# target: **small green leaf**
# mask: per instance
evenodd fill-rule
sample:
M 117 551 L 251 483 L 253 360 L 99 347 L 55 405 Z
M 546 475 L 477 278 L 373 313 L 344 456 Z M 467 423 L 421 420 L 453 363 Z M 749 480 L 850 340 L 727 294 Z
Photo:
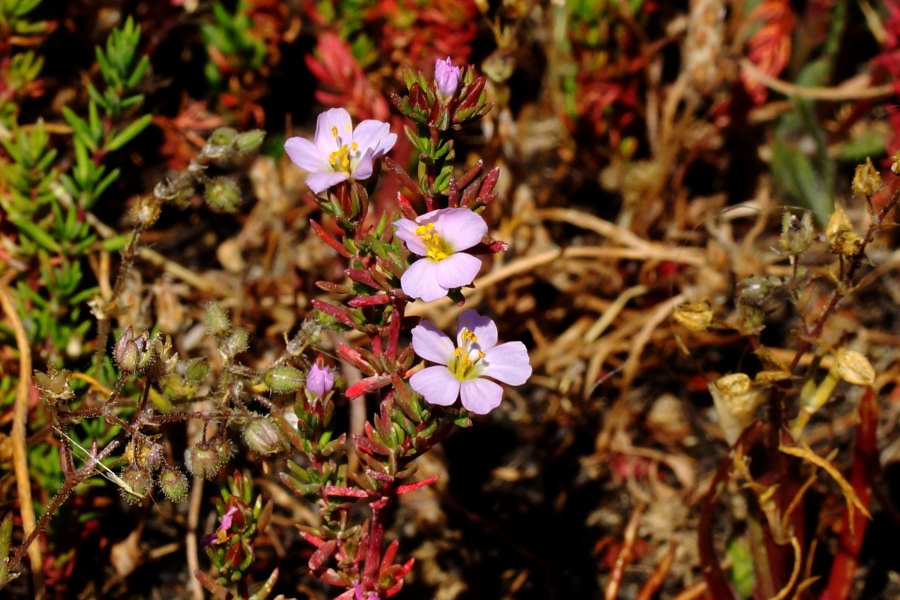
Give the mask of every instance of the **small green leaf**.
M 108 152 L 117 150 L 126 144 L 142 132 L 152 121 L 153 115 L 144 115 L 133 122 L 106 142 L 105 148 Z

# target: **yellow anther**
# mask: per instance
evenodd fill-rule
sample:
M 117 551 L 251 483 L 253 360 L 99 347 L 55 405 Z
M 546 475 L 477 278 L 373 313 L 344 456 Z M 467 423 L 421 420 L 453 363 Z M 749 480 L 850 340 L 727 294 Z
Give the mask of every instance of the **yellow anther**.
M 339 132 L 337 127 L 336 126 L 332 126 L 331 131 L 333 135 L 333 137 L 338 138 Z

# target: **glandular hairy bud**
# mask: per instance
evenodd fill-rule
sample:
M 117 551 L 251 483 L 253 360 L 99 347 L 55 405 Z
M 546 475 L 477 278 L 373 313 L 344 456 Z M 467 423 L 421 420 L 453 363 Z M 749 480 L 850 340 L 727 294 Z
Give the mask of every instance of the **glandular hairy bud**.
M 219 451 L 218 444 L 208 441 L 201 441 L 190 449 L 186 462 L 187 469 L 194 475 L 209 480 L 213 480 L 227 461 Z
M 121 336 L 117 342 L 114 352 L 114 358 L 119 369 L 126 374 L 135 372 L 138 368 L 141 352 L 133 336 L 132 328 L 129 326 Z
M 34 383 L 40 394 L 41 401 L 50 406 L 55 406 L 61 402 L 66 402 L 74 398 L 74 393 L 71 389 L 70 383 L 71 373 L 66 370 L 59 370 L 51 365 L 47 372 L 36 371 L 34 374 Z
M 688 303 L 677 306 L 673 312 L 673 317 L 675 321 L 692 331 L 698 332 L 705 331 L 712 322 L 713 312 L 712 308 L 707 301 L 696 303 Z
M 216 337 L 224 337 L 231 331 L 231 323 L 227 313 L 217 302 L 213 301 L 206 304 L 206 315 L 208 331 Z
M 724 435 L 729 444 L 733 445 L 748 426 L 753 423 L 757 409 L 765 398 L 763 390 L 755 386 L 749 376 L 743 373 L 736 373 L 723 376 L 711 383 L 709 387 Z
M 829 243 L 830 249 L 832 253 L 848 256 L 855 254 L 858 249 L 861 242 L 861 238 L 853 229 L 853 225 L 842 208 L 836 207 L 830 218 L 826 227 L 825 236 Z
M 119 476 L 124 484 L 119 486 L 121 495 L 130 504 L 137 504 L 147 497 L 152 489 L 153 481 L 151 471 L 135 465 L 131 464 L 122 469 Z
M 881 178 L 880 174 L 874 166 L 870 158 L 867 157 L 865 164 L 857 165 L 854 176 L 852 181 L 851 188 L 854 194 L 870 197 L 874 195 L 880 187 L 881 183 Z
M 260 146 L 264 140 L 266 134 L 264 130 L 256 129 L 238 134 L 234 142 L 234 146 L 237 151 L 242 154 L 256 151 Z
M 858 352 L 841 348 L 836 355 L 836 366 L 839 376 L 844 380 L 851 384 L 865 386 L 871 386 L 875 380 L 875 371 L 870 362 L 864 355 Z
M 227 356 L 232 358 L 248 349 L 249 333 L 243 329 L 236 329 L 224 340 L 221 346 L 221 351 Z
M 167 466 L 161 470 L 158 480 L 160 489 L 168 500 L 178 503 L 186 499 L 189 488 L 189 483 L 187 478 L 181 470 L 175 467 Z
M 127 445 L 124 452 L 124 458 L 129 462 L 152 472 L 159 468 L 163 461 L 163 449 L 160 444 L 148 439 L 144 439 L 137 442 L 133 438 Z M 137 452 L 134 451 L 137 446 Z
M 264 417 L 260 417 L 251 419 L 243 431 L 244 440 L 251 449 L 260 454 L 267 455 L 286 450 L 288 446 L 287 440 L 277 425 L 271 420 Z
M 792 255 L 799 255 L 806 251 L 811 245 L 815 236 L 815 232 L 813 227 L 812 216 L 809 211 L 805 211 L 800 218 L 791 212 L 786 210 L 783 215 L 780 242 L 781 246 L 785 253 Z
M 227 147 L 234 143 L 239 133 L 235 129 L 228 127 L 220 127 L 213 131 L 213 132 L 208 139 L 207 146 L 223 147 Z
M 270 368 L 263 376 L 263 380 L 266 386 L 274 393 L 279 394 L 295 392 L 301 389 L 304 385 L 304 377 L 301 371 L 293 367 L 283 365 Z
M 231 178 L 223 176 L 219 176 L 212 179 L 206 184 L 204 196 L 207 203 L 212 209 L 228 213 L 232 213 L 236 212 L 242 201 L 242 195 L 239 186 L 235 180 Z

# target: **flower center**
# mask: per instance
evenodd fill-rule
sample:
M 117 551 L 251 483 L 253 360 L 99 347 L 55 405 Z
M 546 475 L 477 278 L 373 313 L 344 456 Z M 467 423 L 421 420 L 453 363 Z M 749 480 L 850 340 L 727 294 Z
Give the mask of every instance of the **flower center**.
M 426 256 L 435 261 L 440 261 L 447 258 L 452 252 L 451 246 L 435 232 L 433 223 L 429 223 L 417 227 L 415 231 L 416 236 L 420 238 L 424 244 L 426 249 Z
M 358 158 L 359 152 L 358 143 L 352 142 L 349 144 L 343 144 L 337 127 L 333 126 L 331 131 L 338 145 L 338 149 L 329 153 L 329 164 L 333 171 L 351 174 L 353 165 Z
M 447 367 L 455 377 L 461 381 L 475 379 L 481 371 L 481 362 L 485 355 L 478 345 L 478 337 L 471 331 L 464 327 L 460 336 L 462 339 L 461 345 L 454 350 L 454 355 Z

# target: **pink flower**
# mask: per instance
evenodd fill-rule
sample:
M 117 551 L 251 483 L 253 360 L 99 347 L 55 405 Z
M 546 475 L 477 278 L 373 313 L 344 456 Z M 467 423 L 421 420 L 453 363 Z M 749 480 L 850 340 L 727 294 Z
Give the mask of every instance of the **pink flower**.
M 466 208 L 449 208 L 432 211 L 413 220 L 399 219 L 394 224 L 397 237 L 404 241 L 411 252 L 422 257 L 411 265 L 401 276 L 401 288 L 408 296 L 429 302 L 446 296 L 449 290 L 471 284 L 483 264 L 480 259 L 463 252 L 479 243 L 487 232 L 487 225 L 481 216 Z
M 232 506 L 219 520 L 219 525 L 216 531 L 204 537 L 202 544 L 204 548 L 208 548 L 213 545 L 224 543 L 228 538 L 228 532 L 232 525 L 234 516 L 238 511 L 237 506 Z
M 494 322 L 472 310 L 462 312 L 458 322 L 457 346 L 430 322 L 424 320 L 412 330 L 412 345 L 416 354 L 424 359 L 438 364 L 415 373 L 409 380 L 411 387 L 425 398 L 428 403 L 444 406 L 452 405 L 460 396 L 463 407 L 476 414 L 487 414 L 501 403 L 502 387 L 491 379 L 511 385 L 521 385 L 530 377 L 532 370 L 526 348 L 522 342 L 516 341 L 497 345 L 497 329 Z
M 307 389 L 315 395 L 319 397 L 324 397 L 327 393 L 333 389 L 334 381 L 334 376 L 332 370 L 328 367 L 320 365 L 317 361 L 310 368 L 307 374 L 306 385 Z
M 314 193 L 319 194 L 328 188 L 348 179 L 363 180 L 371 176 L 375 161 L 389 151 L 396 143 L 397 135 L 390 132 L 388 123 L 372 119 L 361 121 L 354 130 L 349 112 L 342 108 L 326 110 L 318 116 L 314 142 L 298 137 L 289 138 L 285 143 L 285 149 L 292 162 L 309 173 L 305 183 Z
M 439 94 L 446 99 L 451 97 L 456 93 L 461 76 L 461 71 L 459 67 L 453 66 L 449 56 L 444 60 L 438 59 L 435 63 L 435 67 L 434 78 Z

